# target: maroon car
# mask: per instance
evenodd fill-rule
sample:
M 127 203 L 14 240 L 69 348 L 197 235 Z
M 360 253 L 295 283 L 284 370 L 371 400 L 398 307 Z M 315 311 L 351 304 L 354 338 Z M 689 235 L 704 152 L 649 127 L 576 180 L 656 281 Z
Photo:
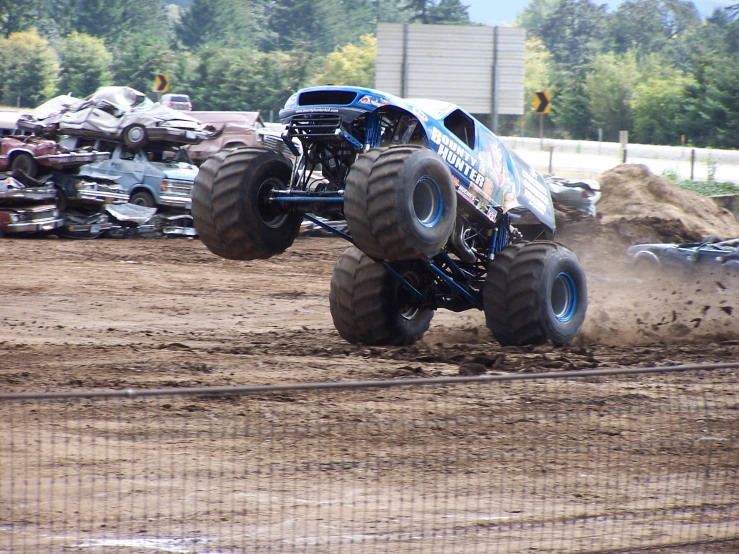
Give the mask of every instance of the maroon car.
M 32 178 L 38 174 L 40 166 L 51 169 L 60 169 L 71 166 L 78 166 L 93 162 L 106 160 L 110 157 L 110 153 L 84 150 L 76 151 L 69 151 L 59 146 L 55 141 L 44 139 L 34 136 L 10 136 L 0 138 L 0 171 L 21 171 Z

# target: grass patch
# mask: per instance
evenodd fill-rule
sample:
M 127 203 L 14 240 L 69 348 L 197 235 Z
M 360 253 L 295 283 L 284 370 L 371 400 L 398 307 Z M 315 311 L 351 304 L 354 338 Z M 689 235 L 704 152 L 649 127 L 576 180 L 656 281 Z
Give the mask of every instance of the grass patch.
M 684 189 L 693 191 L 706 196 L 712 196 L 730 194 L 739 194 L 739 185 L 729 182 L 708 182 L 685 180 L 674 180 L 676 185 Z

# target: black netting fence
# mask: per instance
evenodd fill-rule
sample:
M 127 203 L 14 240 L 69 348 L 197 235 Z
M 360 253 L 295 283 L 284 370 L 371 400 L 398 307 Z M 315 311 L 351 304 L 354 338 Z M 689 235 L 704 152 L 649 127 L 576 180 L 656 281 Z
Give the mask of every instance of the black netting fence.
M 655 372 L 598 372 L 269 387 L 43 395 L 0 395 L 0 552 L 184 552 L 216 554 L 238 552 L 374 553 L 669 552 L 739 552 L 739 384 L 735 368 L 705 370 L 665 369 Z

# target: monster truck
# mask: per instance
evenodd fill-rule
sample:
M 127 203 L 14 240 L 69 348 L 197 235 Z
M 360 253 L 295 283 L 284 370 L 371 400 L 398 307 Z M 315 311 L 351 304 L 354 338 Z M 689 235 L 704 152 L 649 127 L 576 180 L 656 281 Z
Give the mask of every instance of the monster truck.
M 573 251 L 553 241 L 555 224 L 551 197 L 543 178 L 478 121 L 456 105 L 440 101 L 403 99 L 379 91 L 354 87 L 319 87 L 303 89 L 289 98 L 279 116 L 285 127 L 282 138 L 295 157 L 290 160 L 272 148 L 250 147 L 220 152 L 203 163 L 194 184 L 192 212 L 196 229 L 205 245 L 216 255 L 237 260 L 265 259 L 285 251 L 295 240 L 304 217 L 353 243 L 338 259 L 330 284 L 330 311 L 339 335 L 349 342 L 373 345 L 408 345 L 423 337 L 437 308 L 459 311 L 475 308 L 483 310 L 493 337 L 503 345 L 539 344 L 550 341 L 559 346 L 572 341 L 584 321 L 587 305 L 586 277 Z M 316 218 L 345 218 L 349 235 L 332 228 Z

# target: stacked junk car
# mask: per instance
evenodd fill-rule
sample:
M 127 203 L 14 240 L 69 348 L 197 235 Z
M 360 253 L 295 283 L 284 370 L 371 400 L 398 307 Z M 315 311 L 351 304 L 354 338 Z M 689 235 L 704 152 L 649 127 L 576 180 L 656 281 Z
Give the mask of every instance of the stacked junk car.
M 222 151 L 204 162 L 194 183 L 192 212 L 199 237 L 214 254 L 234 260 L 266 259 L 290 248 L 305 218 L 351 243 L 335 264 L 330 287 L 330 310 L 337 332 L 348 342 L 372 345 L 409 345 L 423 337 L 437 308 L 459 311 L 482 309 L 494 338 L 504 345 L 552 343 L 562 345 L 571 342 L 582 327 L 587 307 L 586 277 L 573 251 L 554 241 L 555 219 L 551 195 L 545 180 L 485 126 L 457 106 L 441 101 L 403 99 L 371 89 L 348 87 L 320 87 L 301 90 L 288 99 L 279 116 L 285 127 L 282 138 L 292 157 L 270 148 L 256 146 Z M 346 220 L 347 233 L 325 222 Z
M 196 234 L 189 213 L 193 183 L 198 170 L 190 161 L 182 146 L 199 143 L 213 134 L 211 127 L 181 112 L 151 101 L 142 93 L 128 87 L 104 87 L 84 99 L 61 95 L 38 107 L 33 113 L 19 115 L 16 128 L 27 134 L 0 138 L 0 170 L 8 173 L 0 173 L 0 228 L 4 234 L 55 234 L 72 238 L 93 238 L 106 234 L 113 236 L 134 236 L 137 231 L 159 234 Z

